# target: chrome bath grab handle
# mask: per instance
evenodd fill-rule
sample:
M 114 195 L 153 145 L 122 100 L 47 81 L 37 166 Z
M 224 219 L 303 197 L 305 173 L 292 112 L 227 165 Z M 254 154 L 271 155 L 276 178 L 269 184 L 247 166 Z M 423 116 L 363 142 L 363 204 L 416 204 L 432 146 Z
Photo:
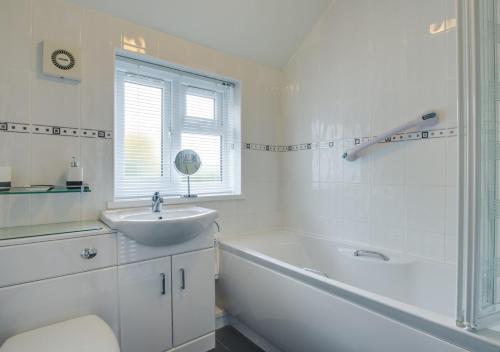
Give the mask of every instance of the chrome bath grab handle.
M 383 254 L 379 252 L 367 250 L 357 250 L 352 254 L 355 256 L 372 256 L 377 257 L 383 260 L 384 261 L 389 261 L 390 259 L 390 258 Z
M 428 128 L 437 124 L 439 119 L 436 112 L 431 112 L 410 121 L 404 124 L 392 129 L 378 136 L 374 137 L 369 141 L 359 144 L 348 150 L 343 154 L 343 158 L 349 161 L 354 161 L 359 157 L 358 153 L 367 148 L 380 142 L 387 140 L 391 140 L 393 136 L 406 130 L 415 128 L 417 129 Z

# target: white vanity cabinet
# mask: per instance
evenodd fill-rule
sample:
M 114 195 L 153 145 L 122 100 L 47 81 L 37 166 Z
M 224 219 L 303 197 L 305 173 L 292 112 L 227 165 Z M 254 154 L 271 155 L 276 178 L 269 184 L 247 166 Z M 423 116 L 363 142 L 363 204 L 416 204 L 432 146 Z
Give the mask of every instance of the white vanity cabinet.
M 213 332 L 215 328 L 214 263 L 214 252 L 213 248 L 201 250 L 119 266 L 118 272 L 121 332 L 121 346 L 122 352 L 162 352 L 181 345 Z
M 87 224 L 75 223 L 73 232 L 27 237 L 32 229 L 33 233 L 40 229 L 44 231 L 46 226 L 13 229 L 24 236 L 0 241 L 0 345 L 10 336 L 45 325 L 89 314 L 96 314 L 110 325 L 117 336 L 119 329 L 117 293 L 116 236 L 100 224 L 95 225 L 96 230 L 77 231 Z M 64 225 L 64 230 L 72 226 Z
M 120 342 L 122 352 L 205 352 L 215 348 L 214 247 L 213 230 L 208 230 L 195 238 L 176 245 L 160 247 L 152 247 L 139 244 L 120 233 L 116 233 L 99 223 L 91 224 L 95 230 L 82 229 L 82 223 L 68 223 L 60 226 L 50 225 L 48 230 L 61 227 L 65 230 L 53 234 L 30 236 L 31 231 L 46 231 L 44 226 L 15 229 L 20 236 L 0 240 L 0 280 L 0 345 L 11 336 L 38 327 L 88 314 L 96 314 L 110 325 Z
M 169 350 L 172 346 L 172 305 L 171 282 L 171 257 L 167 257 L 119 266 L 118 270 L 121 331 L 121 352 L 154 351 L 159 352 Z

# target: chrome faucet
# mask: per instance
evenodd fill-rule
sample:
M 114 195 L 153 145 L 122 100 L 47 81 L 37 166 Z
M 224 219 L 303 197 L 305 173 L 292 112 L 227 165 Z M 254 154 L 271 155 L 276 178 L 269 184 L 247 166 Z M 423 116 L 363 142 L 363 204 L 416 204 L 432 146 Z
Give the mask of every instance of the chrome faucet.
M 379 252 L 367 250 L 357 250 L 353 252 L 354 257 L 355 256 L 372 256 L 377 257 L 384 261 L 389 261 L 390 259 L 390 258 L 383 254 Z
M 160 192 L 155 192 L 153 196 L 152 197 L 152 211 L 155 212 L 160 212 L 161 210 L 161 204 L 163 203 L 163 199 L 160 195 Z

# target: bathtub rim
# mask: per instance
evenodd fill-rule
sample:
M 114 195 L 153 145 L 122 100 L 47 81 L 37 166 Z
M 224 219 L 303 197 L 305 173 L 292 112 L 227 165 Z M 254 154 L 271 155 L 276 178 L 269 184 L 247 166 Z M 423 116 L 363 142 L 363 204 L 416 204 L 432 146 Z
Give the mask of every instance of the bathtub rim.
M 262 236 L 262 234 L 255 233 L 239 236 L 230 236 L 219 238 L 219 250 L 226 251 L 245 260 L 262 267 L 290 277 L 313 287 L 334 295 L 350 303 L 384 316 L 395 321 L 467 350 L 486 352 L 499 352 L 500 340 L 483 336 L 456 326 L 453 318 L 448 317 L 387 297 L 358 288 L 330 278 L 325 278 L 308 272 L 303 269 L 241 245 L 230 243 L 238 238 L 249 238 L 253 236 Z M 286 231 L 288 233 L 298 236 L 311 237 L 336 244 L 340 242 L 319 237 L 306 235 L 298 232 Z

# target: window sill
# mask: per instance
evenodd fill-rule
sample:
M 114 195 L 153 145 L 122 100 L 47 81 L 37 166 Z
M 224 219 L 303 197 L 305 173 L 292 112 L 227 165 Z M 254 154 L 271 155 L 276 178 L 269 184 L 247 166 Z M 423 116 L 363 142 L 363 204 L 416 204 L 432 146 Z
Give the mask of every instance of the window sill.
M 164 204 L 168 205 L 181 204 L 189 204 L 205 202 L 222 201 L 240 200 L 245 199 L 244 194 L 222 194 L 220 195 L 203 195 L 196 197 L 192 198 L 174 197 L 164 197 Z M 114 209 L 136 207 L 151 206 L 151 199 L 147 198 L 142 198 L 140 199 L 125 199 L 112 201 L 108 202 L 108 209 Z

